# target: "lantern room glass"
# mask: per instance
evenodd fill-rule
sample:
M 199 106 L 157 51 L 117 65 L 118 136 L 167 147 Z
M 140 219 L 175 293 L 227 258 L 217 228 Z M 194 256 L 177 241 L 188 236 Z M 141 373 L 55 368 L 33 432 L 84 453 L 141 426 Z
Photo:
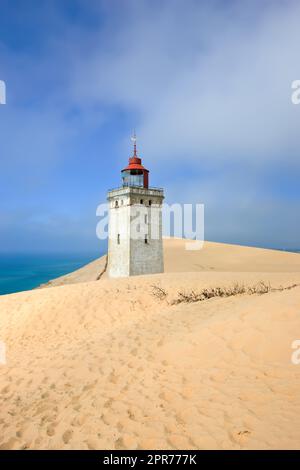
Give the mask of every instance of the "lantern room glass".
M 143 172 L 140 170 L 127 170 L 122 172 L 122 178 L 123 186 L 132 186 L 143 187 L 144 185 L 144 181 Z

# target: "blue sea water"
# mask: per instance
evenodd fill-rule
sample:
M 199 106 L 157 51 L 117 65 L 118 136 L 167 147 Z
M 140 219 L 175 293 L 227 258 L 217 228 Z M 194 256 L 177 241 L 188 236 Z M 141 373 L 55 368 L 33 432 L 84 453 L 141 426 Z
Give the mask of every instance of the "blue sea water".
M 50 254 L 42 255 L 32 254 L 34 255 L 18 255 L 0 254 L 0 295 L 12 293 L 32 289 L 54 278 L 61 276 L 78 269 L 88 263 L 102 255 L 98 254 L 80 255 L 76 254 L 66 255 L 61 254 L 57 255 Z

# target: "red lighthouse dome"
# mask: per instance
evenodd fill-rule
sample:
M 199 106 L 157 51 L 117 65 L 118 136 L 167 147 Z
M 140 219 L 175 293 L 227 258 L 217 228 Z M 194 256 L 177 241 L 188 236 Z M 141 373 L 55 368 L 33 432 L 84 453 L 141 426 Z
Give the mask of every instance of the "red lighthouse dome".
M 129 162 L 127 166 L 121 171 L 122 177 L 123 186 L 132 186 L 137 187 L 148 188 L 149 182 L 149 171 L 142 164 L 142 160 L 137 156 L 136 143 L 136 134 L 132 138 L 133 144 L 134 142 L 133 156 L 129 158 Z

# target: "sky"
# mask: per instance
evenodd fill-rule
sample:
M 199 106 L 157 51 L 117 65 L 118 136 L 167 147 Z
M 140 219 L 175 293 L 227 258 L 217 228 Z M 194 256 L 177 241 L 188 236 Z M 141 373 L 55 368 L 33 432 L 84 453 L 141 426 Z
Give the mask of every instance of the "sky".
M 139 153 L 150 172 L 150 185 L 165 188 L 166 203 L 201 203 L 205 205 L 205 239 L 229 243 L 291 249 L 300 247 L 300 106 L 291 102 L 291 83 L 300 78 L 299 52 L 300 36 L 300 2 L 291 0 L 206 0 L 0 0 L 0 79 L 6 82 L 6 104 L 0 106 L 0 252 L 68 252 L 95 253 L 104 251 L 104 242 L 96 238 L 96 207 L 106 201 L 106 190 L 120 186 L 120 170 L 126 165 L 131 152 L 130 134 L 136 129 Z

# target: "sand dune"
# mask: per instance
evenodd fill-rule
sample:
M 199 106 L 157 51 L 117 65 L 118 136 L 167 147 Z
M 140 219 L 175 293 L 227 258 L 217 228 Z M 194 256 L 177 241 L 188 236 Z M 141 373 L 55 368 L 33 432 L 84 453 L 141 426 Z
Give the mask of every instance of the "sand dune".
M 9 295 L 0 297 L 0 339 L 7 343 L 7 365 L 0 365 L 0 449 L 8 449 L 245 449 L 300 448 L 300 367 L 291 363 L 291 343 L 300 336 L 300 255 L 206 243 L 206 252 L 183 252 L 182 241 L 173 240 L 166 251 L 166 264 L 170 273 L 116 280 L 104 279 Z M 251 286 L 260 281 L 268 282 L 275 288 L 294 286 L 290 289 L 263 294 L 243 295 L 205 300 L 201 302 L 173 304 L 180 291 L 189 292 L 217 286 L 232 286 L 235 282 Z M 159 300 L 155 286 L 164 290 L 167 295 Z
M 300 272 L 300 258 L 299 254 L 293 253 L 227 244 L 208 242 L 204 242 L 203 249 L 195 251 L 185 249 L 186 243 L 191 241 L 175 238 L 164 239 L 164 261 L 166 273 L 181 272 L 223 271 L 246 272 Z M 99 276 L 103 279 L 107 278 L 107 273 L 104 272 L 106 263 L 106 256 L 104 256 L 65 276 L 60 277 L 51 281 L 42 287 L 70 284 L 81 282 L 87 282 L 97 280 Z

